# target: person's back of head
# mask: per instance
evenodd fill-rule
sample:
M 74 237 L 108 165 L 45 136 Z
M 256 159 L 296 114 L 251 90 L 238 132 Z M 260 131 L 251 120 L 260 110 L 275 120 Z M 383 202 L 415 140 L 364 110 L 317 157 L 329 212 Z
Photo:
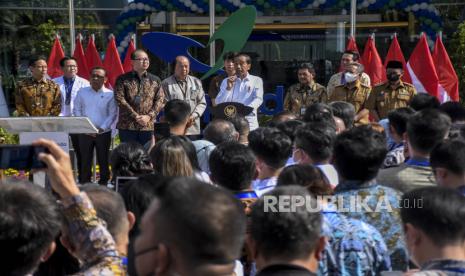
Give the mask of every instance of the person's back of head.
M 461 123 L 465 123 L 465 107 L 459 102 L 454 102 L 450 101 L 444 103 L 440 105 L 439 110 L 440 110 L 448 115 L 451 119 L 452 123 L 461 122 Z
M 329 107 L 330 106 L 334 116 L 340 118 L 344 123 L 346 129 L 349 129 L 353 127 L 355 119 L 356 114 L 355 112 L 355 108 L 351 103 L 340 101 L 337 101 L 329 103 Z
M 435 146 L 445 139 L 446 135 L 447 135 L 451 125 L 450 118 L 445 114 L 436 109 L 425 109 L 415 113 L 415 114 L 410 117 L 407 123 L 407 131 L 409 146 L 414 150 L 422 154 L 429 154 Z
M 184 125 L 184 127 L 187 123 L 190 116 L 191 110 L 190 105 L 186 102 L 182 100 L 176 99 L 168 101 L 164 107 L 164 118 L 167 123 L 172 127 L 176 127 Z
M 239 258 L 245 237 L 246 220 L 240 204 L 232 194 L 224 189 L 212 186 L 192 178 L 177 178 L 168 184 L 155 199 L 151 206 L 144 216 L 142 226 L 143 230 L 136 243 L 136 252 L 148 247 L 143 241 L 158 242 L 156 254 L 163 257 L 152 263 L 158 266 L 147 271 L 156 271 L 162 275 L 228 275 L 232 274 L 235 260 Z M 229 268 L 229 273 L 214 273 L 221 266 Z M 138 272 L 144 275 L 143 271 L 148 268 L 138 268 Z M 149 235 L 152 239 L 146 239 Z
M 292 152 L 292 142 L 290 138 L 285 134 L 278 129 L 274 128 L 263 127 L 254 130 L 249 134 L 248 138 L 249 142 L 249 146 L 258 158 L 262 160 L 266 165 L 274 170 L 282 168 L 285 164 Z
M 143 146 L 138 143 L 131 142 L 127 143 L 123 143 L 117 146 L 112 152 L 110 158 L 110 162 L 112 173 L 113 180 L 120 176 L 136 176 L 152 172 L 152 168 L 149 156 L 148 155 Z
M 274 115 L 273 116 L 268 125 L 270 127 L 276 127 L 277 124 L 291 120 L 296 120 L 297 118 L 297 117 L 293 112 L 289 111 L 282 111 Z
M 280 174 L 277 181 L 277 186 L 285 186 L 296 185 L 304 187 L 312 194 L 317 196 L 320 195 L 329 195 L 333 194 L 333 191 L 328 180 L 322 171 L 317 167 L 307 164 L 299 164 L 297 165 L 291 165 L 284 168 Z
M 465 186 L 465 140 L 461 139 L 456 139 L 452 140 L 446 140 L 435 147 L 431 153 L 430 158 L 430 163 L 437 181 L 439 185 L 454 188 Z
M 389 125 L 401 139 L 403 139 L 403 135 L 406 131 L 407 127 L 407 123 L 409 119 L 415 112 L 412 108 L 408 107 L 403 107 L 405 108 L 400 108 L 390 111 L 388 114 Z
M 236 142 L 227 142 L 218 145 L 212 152 L 210 155 L 209 163 L 212 181 L 219 185 L 224 187 L 232 191 L 238 191 L 250 189 L 251 182 L 255 177 L 256 171 L 255 156 L 250 148 Z
M 309 123 L 297 130 L 295 141 L 294 161 L 301 163 L 309 163 L 316 164 L 328 162 L 332 155 L 334 141 L 336 137 L 336 130 L 332 125 L 317 123 Z M 304 156 L 297 150 L 303 151 L 306 156 Z
M 424 109 L 428 109 L 431 108 L 435 109 L 439 108 L 440 104 L 439 100 L 435 97 L 426 93 L 417 93 L 412 99 L 409 105 L 412 108 L 416 111 L 420 111 Z
M 368 126 L 359 126 L 342 133 L 336 137 L 333 154 L 333 163 L 340 176 L 345 180 L 367 181 L 375 178 L 382 164 L 387 152 L 385 139 L 385 135 L 374 130 Z
M 311 197 L 304 187 L 296 186 L 289 186 L 285 187 L 278 187 L 259 199 L 252 208 L 251 217 L 251 237 L 254 249 L 256 262 L 259 268 L 264 268 L 271 262 L 282 264 L 289 264 L 296 261 L 304 263 L 312 262 L 316 270 L 317 264 L 317 257 L 324 247 L 324 240 L 321 236 L 321 228 L 322 218 L 320 212 L 312 212 L 307 209 L 309 206 L 316 209 L 317 203 L 315 198 Z M 295 197 L 297 196 L 305 198 L 305 204 L 292 206 L 292 212 L 280 211 L 277 204 L 281 197 Z
M 228 118 L 226 119 L 229 121 L 234 125 L 234 127 L 239 134 L 239 142 L 245 144 L 249 143 L 248 142 L 247 138 L 250 131 L 250 127 L 248 122 L 245 116 L 237 115 L 236 116 Z
M 44 189 L 31 183 L 22 182 L 8 183 L 3 181 L 0 185 L 0 242 L 1 250 L 0 257 L 2 261 L 0 268 L 0 275 L 23 275 L 32 274 L 42 261 L 48 258 L 53 252 L 55 239 L 58 235 L 61 227 L 62 218 L 56 203 L 50 195 L 48 195 Z
M 282 122 L 276 125 L 276 127 L 284 133 L 291 139 L 292 143 L 294 142 L 295 138 L 295 136 L 299 128 L 305 125 L 306 124 L 302 121 L 298 120 L 290 120 L 288 121 Z
M 150 154 L 153 166 L 155 172 L 159 173 L 165 176 L 194 176 L 194 168 L 190 159 L 185 149 L 185 141 L 183 137 L 179 136 L 172 136 L 159 141 L 151 151 Z M 194 156 L 195 154 L 195 147 L 194 149 Z
M 331 108 L 329 105 L 322 103 L 315 103 L 306 108 L 303 118 L 303 121 L 307 123 L 314 122 L 325 122 L 329 121 L 329 118 L 333 119 L 333 113 Z
M 216 145 L 217 145 L 223 142 L 238 141 L 239 135 L 232 123 L 226 120 L 220 119 L 215 119 L 208 124 L 204 130 L 203 135 L 204 135 L 204 139 L 209 141 Z
M 454 248 L 461 253 L 462 257 L 465 253 L 463 251 L 465 239 L 465 197 L 456 190 L 444 187 L 426 187 L 424 188 L 415 189 L 404 194 L 401 202 L 409 202 L 409 208 L 400 208 L 400 213 L 405 232 L 406 242 L 409 248 L 410 254 L 412 259 L 417 265 L 421 266 L 432 258 L 437 259 L 447 259 L 448 257 L 440 255 L 450 251 Z M 461 256 L 453 256 L 457 259 Z
M 114 239 L 118 247 L 125 247 L 127 246 L 129 230 L 134 221 L 133 216 L 129 222 L 128 214 L 123 200 L 120 194 L 105 187 L 100 185 L 90 184 L 82 186 L 81 190 L 85 192 L 89 197 L 99 218 L 105 222 L 108 230 Z

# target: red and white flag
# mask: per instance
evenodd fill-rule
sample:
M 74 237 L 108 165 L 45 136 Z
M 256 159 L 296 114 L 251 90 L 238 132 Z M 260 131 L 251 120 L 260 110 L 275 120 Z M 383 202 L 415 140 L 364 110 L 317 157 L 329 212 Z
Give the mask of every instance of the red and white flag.
M 459 83 L 458 78 L 451 62 L 448 54 L 442 42 L 442 40 L 438 35 L 436 39 L 435 45 L 432 56 L 438 76 L 439 80 L 439 97 L 441 102 L 451 101 L 459 101 Z
M 58 35 L 56 35 L 55 40 L 50 53 L 47 64 L 47 72 L 50 78 L 55 78 L 60 76 L 64 74 L 61 68 L 60 63 L 61 59 L 63 59 L 65 55 L 60 42 Z
M 107 87 L 112 88 L 114 87 L 116 80 L 118 76 L 124 73 L 123 67 L 121 63 L 120 57 L 117 49 L 115 39 L 113 35 L 110 35 L 109 41 L 105 55 L 104 60 L 103 67 L 105 68 L 108 79 L 108 83 Z
M 135 51 L 135 47 L 134 42 L 132 37 L 128 46 L 123 64 L 123 68 L 125 73 L 129 72 L 132 70 L 131 57 L 132 53 Z
M 408 83 L 412 83 L 412 80 L 409 73 L 404 56 L 399 44 L 397 37 L 397 35 L 394 35 L 394 39 L 392 41 L 390 46 L 384 63 L 384 67 L 386 68 L 389 61 L 399 61 L 402 63 L 404 72 L 403 74 L 402 81 L 404 81 Z
M 416 89 L 420 93 L 427 93 L 438 98 L 440 101 L 438 90 L 439 85 L 439 81 L 438 77 L 431 54 L 428 46 L 425 34 L 422 34 L 420 40 L 413 51 L 407 64 L 408 70 L 412 79 L 412 83 Z
M 367 41 L 364 51 L 362 60 L 365 67 L 365 72 L 370 78 L 372 86 L 382 83 L 386 78 L 386 73 L 382 61 L 376 48 L 373 36 L 370 36 Z
M 89 71 L 93 68 L 97 66 L 102 67 L 103 65 L 99 54 L 97 50 L 94 42 L 95 38 L 93 34 L 89 37 L 89 39 L 88 44 L 85 53 L 87 64 Z
M 82 45 L 82 35 L 80 34 L 79 33 L 76 39 L 76 47 L 73 56 L 77 61 L 78 71 L 78 76 L 88 80 L 89 78 L 90 73 L 89 68 L 88 68 L 86 59 Z

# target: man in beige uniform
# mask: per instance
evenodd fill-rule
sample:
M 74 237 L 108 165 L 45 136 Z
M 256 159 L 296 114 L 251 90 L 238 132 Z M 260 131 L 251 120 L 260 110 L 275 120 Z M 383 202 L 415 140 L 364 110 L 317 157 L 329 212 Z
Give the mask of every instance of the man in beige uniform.
M 403 64 L 399 61 L 391 61 L 387 64 L 386 73 L 388 80 L 374 87 L 368 100 L 367 107 L 370 111 L 371 116 L 377 121 L 386 118 L 390 110 L 392 110 L 403 107 L 407 107 L 414 95 L 417 93 L 415 87 L 411 84 L 400 81 L 403 74 Z
M 291 86 L 288 91 L 285 98 L 284 103 L 284 110 L 292 112 L 298 116 L 304 114 L 307 107 L 315 103 L 327 103 L 328 97 L 325 87 L 315 82 L 314 79 L 316 74 L 312 64 L 308 63 L 304 63 L 299 66 L 298 71 L 298 75 L 299 83 Z
M 346 84 L 347 80 L 345 78 L 345 74 L 348 70 L 348 65 L 355 62 L 359 62 L 359 57 L 360 57 L 358 53 L 354 51 L 345 51 L 341 59 L 341 64 L 344 69 L 344 71 L 334 74 L 330 79 L 327 86 L 327 90 L 329 97 L 334 91 L 335 87 L 342 84 Z M 370 78 L 366 73 L 362 73 L 360 77 L 360 82 L 366 86 L 370 87 L 371 85 Z
M 352 63 L 347 66 L 348 72 L 345 72 L 346 83 L 336 86 L 333 93 L 329 96 L 329 102 L 340 101 L 344 101 L 352 104 L 355 108 L 356 116 L 356 120 L 358 123 L 365 124 L 369 123 L 368 116 L 368 109 L 367 111 L 366 106 L 371 90 L 371 88 L 362 83 L 360 79 L 364 69 L 363 65 L 358 63 Z

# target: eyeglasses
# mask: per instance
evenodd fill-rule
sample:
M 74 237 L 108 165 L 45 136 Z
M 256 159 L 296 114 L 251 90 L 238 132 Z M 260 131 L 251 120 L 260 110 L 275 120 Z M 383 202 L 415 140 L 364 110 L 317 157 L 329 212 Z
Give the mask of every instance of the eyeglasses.
M 66 65 L 63 67 L 70 68 L 77 68 L 77 66 L 75 65 Z
M 132 60 L 143 62 L 147 62 L 151 61 L 147 58 L 137 58 Z

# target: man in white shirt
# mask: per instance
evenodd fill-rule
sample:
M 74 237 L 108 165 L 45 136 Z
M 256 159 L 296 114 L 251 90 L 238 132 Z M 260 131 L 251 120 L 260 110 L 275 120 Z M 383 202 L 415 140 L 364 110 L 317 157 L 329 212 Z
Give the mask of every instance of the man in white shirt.
M 252 112 L 246 116 L 251 131 L 259 127 L 257 115 L 258 109 L 263 101 L 263 82 L 261 78 L 256 76 L 251 75 L 248 73 L 251 67 L 251 58 L 245 54 L 240 54 L 235 57 L 234 61 L 236 69 L 236 75 L 224 79 L 221 85 L 219 94 L 216 99 L 216 105 L 225 102 L 237 102 L 253 108 Z
M 105 87 L 104 84 L 107 81 L 106 70 L 100 67 L 94 67 L 91 72 L 91 86 L 80 89 L 74 103 L 74 115 L 79 116 L 88 117 L 99 131 L 99 134 L 83 134 L 79 135 L 79 146 L 81 150 L 81 158 L 79 180 L 80 183 L 86 183 L 91 181 L 91 169 L 94 146 L 96 149 L 97 157 L 97 161 L 100 167 L 100 178 L 99 183 L 105 185 L 110 178 L 109 163 L 109 152 L 111 141 L 111 128 L 117 117 L 117 107 L 113 92 Z
M 65 75 L 53 79 L 54 82 L 58 84 L 61 94 L 61 111 L 59 116 L 73 116 L 74 102 L 78 91 L 82 88 L 90 86 L 89 81 L 76 75 L 78 72 L 77 60 L 73 57 L 65 57 L 60 60 L 60 65 L 64 74 Z M 79 175 L 80 171 L 79 165 L 81 162 L 81 151 L 79 147 L 78 136 L 77 134 L 70 134 L 70 136 L 74 151 L 77 161 Z M 85 71 L 86 75 L 89 73 Z

